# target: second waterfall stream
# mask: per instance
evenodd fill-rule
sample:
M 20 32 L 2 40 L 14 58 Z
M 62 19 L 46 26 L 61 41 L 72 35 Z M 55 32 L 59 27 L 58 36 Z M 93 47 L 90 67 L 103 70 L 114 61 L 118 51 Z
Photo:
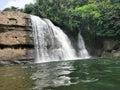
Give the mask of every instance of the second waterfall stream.
M 84 56 L 84 55 L 88 55 L 88 56 L 85 56 L 85 58 L 90 56 L 89 55 L 89 54 L 88 53 L 84 45 L 84 42 L 82 36 L 81 37 L 79 32 L 79 38 L 77 39 L 81 39 L 79 40 L 78 41 L 78 48 L 84 48 L 79 51 L 79 55 L 81 52 L 82 54 L 78 56 L 77 57 L 75 49 L 73 48 L 70 40 L 67 36 L 60 28 L 56 26 L 48 19 L 43 19 L 39 17 L 31 15 L 31 19 L 33 31 L 34 41 L 36 53 L 36 61 L 37 63 L 44 62 L 56 61 L 63 60 L 71 60 L 79 57 L 80 58 L 84 58 Z M 79 47 L 80 42 L 81 44 Z M 84 54 L 85 53 L 86 53 L 88 54 Z M 82 39 L 82 42 L 81 40 Z

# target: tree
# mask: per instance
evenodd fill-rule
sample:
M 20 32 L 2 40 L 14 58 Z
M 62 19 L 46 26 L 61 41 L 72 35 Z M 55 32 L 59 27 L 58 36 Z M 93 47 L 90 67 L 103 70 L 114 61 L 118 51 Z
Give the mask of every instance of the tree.
M 6 8 L 2 11 L 18 11 L 22 12 L 23 10 L 18 8 L 18 7 L 11 6 L 10 8 Z
M 25 6 L 24 12 L 40 16 L 41 17 L 48 18 L 54 22 L 54 23 L 63 28 L 67 30 L 69 31 L 67 32 L 71 32 L 71 31 L 75 33 L 76 31 L 81 30 L 82 32 L 86 32 L 92 35 L 100 36 L 104 36 L 115 37 L 120 36 L 120 15 L 120 1 L 118 0 L 36 0 L 36 3 L 34 4 L 29 4 Z

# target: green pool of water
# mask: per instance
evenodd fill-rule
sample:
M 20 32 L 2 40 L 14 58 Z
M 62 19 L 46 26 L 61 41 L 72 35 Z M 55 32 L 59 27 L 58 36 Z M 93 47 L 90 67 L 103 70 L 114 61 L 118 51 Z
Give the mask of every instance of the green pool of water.
M 120 90 L 120 59 L 91 59 L 87 60 L 83 60 L 67 61 L 53 62 L 37 64 L 27 65 L 18 65 L 6 66 L 0 67 L 0 90 Z

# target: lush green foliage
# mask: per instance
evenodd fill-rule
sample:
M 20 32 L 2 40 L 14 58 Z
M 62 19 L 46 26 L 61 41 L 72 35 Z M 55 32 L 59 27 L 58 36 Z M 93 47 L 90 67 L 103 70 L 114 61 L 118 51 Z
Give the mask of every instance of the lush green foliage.
M 20 9 L 16 7 L 12 6 L 10 8 L 6 8 L 2 11 L 18 11 L 22 12 L 23 10 L 24 9 Z
M 42 17 L 51 19 L 54 23 L 64 28 L 66 28 L 73 31 L 80 30 L 83 32 L 87 32 L 98 36 L 120 36 L 120 1 L 118 0 L 36 0 L 36 3 L 34 4 L 29 4 L 25 6 L 24 12 L 40 16 Z

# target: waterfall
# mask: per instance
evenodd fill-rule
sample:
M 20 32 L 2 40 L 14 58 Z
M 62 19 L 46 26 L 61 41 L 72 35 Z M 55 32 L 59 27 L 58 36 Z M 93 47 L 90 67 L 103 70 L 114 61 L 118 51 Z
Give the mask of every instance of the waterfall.
M 79 49 L 78 53 L 79 57 L 84 58 L 89 58 L 90 56 L 85 46 L 85 44 L 82 36 L 81 35 L 80 31 L 78 34 L 78 49 Z
M 73 48 L 69 39 L 63 31 L 58 27 L 53 24 L 50 20 L 46 19 L 42 19 L 36 16 L 31 15 L 31 19 L 33 31 L 34 41 L 36 53 L 36 61 L 37 63 L 41 62 L 45 62 L 57 60 L 69 60 L 75 58 L 76 56 L 74 48 Z
M 75 50 L 72 46 L 70 41 L 66 34 L 58 27 L 53 24 L 49 19 L 43 19 L 36 16 L 31 15 L 31 19 L 33 31 L 34 41 L 36 53 L 35 56 L 36 54 L 36 61 L 37 63 L 42 62 L 46 62 L 62 60 L 71 60 L 80 58 L 85 59 L 83 58 L 88 58 L 89 56 L 89 55 L 85 47 L 85 45 L 82 37 L 79 32 L 78 39 L 78 44 L 79 52 L 78 50 L 79 55 L 78 53 L 79 56 L 76 55 L 76 51 Z

